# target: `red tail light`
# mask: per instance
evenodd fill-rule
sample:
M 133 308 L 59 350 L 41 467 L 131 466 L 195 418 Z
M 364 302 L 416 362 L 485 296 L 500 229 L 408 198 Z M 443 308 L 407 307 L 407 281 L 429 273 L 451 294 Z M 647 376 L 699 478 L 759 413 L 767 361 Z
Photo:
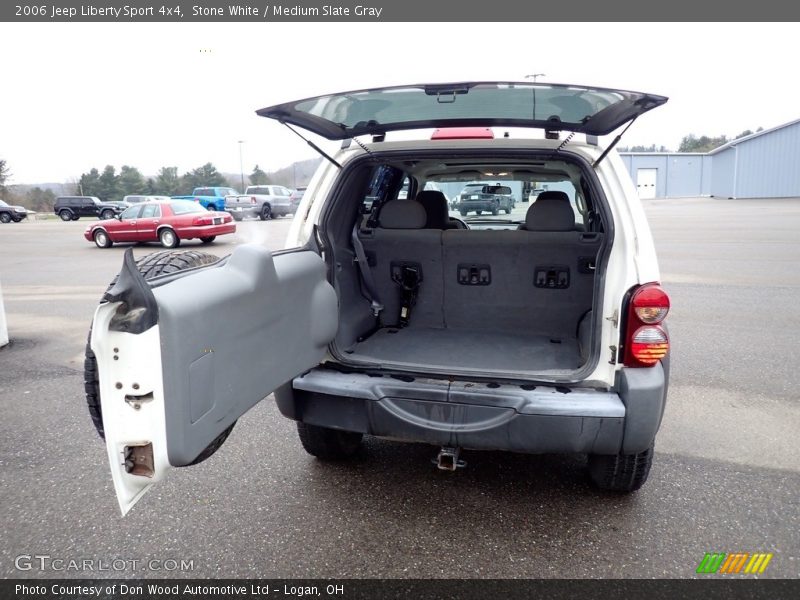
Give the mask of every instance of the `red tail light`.
M 670 301 L 668 296 L 658 283 L 649 283 L 643 285 L 634 291 L 630 298 L 624 335 L 624 356 L 623 365 L 630 367 L 651 367 L 667 356 L 669 349 L 669 338 L 664 328 L 660 326 L 669 312 Z
M 192 224 L 195 226 L 212 225 L 214 217 L 213 216 L 200 216 L 194 218 Z
M 251 204 L 256 204 L 256 200 L 255 196 L 251 196 Z

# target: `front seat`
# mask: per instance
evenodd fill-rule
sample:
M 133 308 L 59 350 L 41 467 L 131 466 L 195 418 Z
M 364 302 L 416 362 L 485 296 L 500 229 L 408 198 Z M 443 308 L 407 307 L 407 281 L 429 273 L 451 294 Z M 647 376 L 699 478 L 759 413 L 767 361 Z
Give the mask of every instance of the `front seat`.
M 438 229 L 442 230 L 451 229 L 467 229 L 466 225 L 459 220 L 450 217 L 446 198 L 442 192 L 434 190 L 426 190 L 417 194 L 416 199 L 424 208 L 427 215 L 425 229 Z
M 572 231 L 576 230 L 575 214 L 566 193 L 561 191 L 546 191 L 539 194 L 536 200 L 527 211 L 525 221 L 518 229 L 532 231 Z

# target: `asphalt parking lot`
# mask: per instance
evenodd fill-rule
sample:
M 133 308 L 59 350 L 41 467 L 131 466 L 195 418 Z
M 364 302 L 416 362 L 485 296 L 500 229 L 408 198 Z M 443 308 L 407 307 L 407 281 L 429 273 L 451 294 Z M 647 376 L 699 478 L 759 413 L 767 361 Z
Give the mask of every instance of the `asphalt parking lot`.
M 103 448 L 85 409 L 82 378 L 83 348 L 95 304 L 121 265 L 124 246 L 101 250 L 81 238 L 85 222 L 36 221 L 0 226 L 0 275 L 12 344 L 0 351 L 0 510 L 0 577 L 94 576 L 324 578 L 692 577 L 705 552 L 771 552 L 775 555 L 762 577 L 800 577 L 800 375 L 797 346 L 800 329 L 800 200 L 738 200 L 684 199 L 648 201 L 646 207 L 658 249 L 663 281 L 674 304 L 669 321 L 673 352 L 670 394 L 649 482 L 638 493 L 626 496 L 599 493 L 589 486 L 582 457 L 466 452 L 468 467 L 454 474 L 439 472 L 431 464 L 436 448 L 370 439 L 354 463 L 321 464 L 301 450 L 293 423 L 281 417 L 271 401 L 263 402 L 241 419 L 221 451 L 199 466 L 175 471 L 172 478 L 149 493 L 124 520 L 119 515 Z M 244 221 L 237 232 L 204 249 L 223 256 L 245 241 L 280 249 L 290 220 Z M 124 569 L 90 572 L 14 567 L 17 556 L 38 554 L 66 560 L 127 561 Z M 165 568 L 168 559 L 187 563 L 185 570 Z M 135 247 L 136 255 L 161 249 L 155 245 Z

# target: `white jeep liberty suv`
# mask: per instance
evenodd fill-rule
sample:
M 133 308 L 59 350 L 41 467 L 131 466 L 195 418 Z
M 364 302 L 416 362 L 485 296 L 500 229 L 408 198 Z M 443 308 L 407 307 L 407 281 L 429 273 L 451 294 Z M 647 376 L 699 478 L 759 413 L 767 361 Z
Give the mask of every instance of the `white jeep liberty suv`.
M 440 469 L 456 469 L 461 449 L 587 454 L 591 480 L 602 489 L 633 492 L 646 481 L 665 404 L 669 371 L 666 319 L 670 300 L 661 287 L 653 241 L 636 191 L 611 142 L 605 150 L 596 141 L 667 101 L 665 97 L 635 92 L 555 84 L 470 82 L 362 90 L 302 100 L 259 110 L 258 114 L 342 143 L 341 150 L 324 160 L 309 186 L 290 229 L 286 250 L 272 253 L 257 245 L 241 245 L 223 260 L 200 252 L 160 252 L 136 261 L 128 250 L 121 272 L 95 313 L 86 360 L 86 392 L 92 419 L 105 440 L 117 495 L 123 514 L 173 467 L 193 465 L 210 456 L 226 439 L 237 419 L 272 392 L 281 413 L 296 421 L 304 449 L 323 459 L 343 459 L 356 452 L 364 434 L 436 445 Z M 518 196 L 535 183 L 546 190 L 507 214 L 462 218 L 449 210 L 446 193 L 455 194 L 468 182 L 486 180 L 508 187 Z

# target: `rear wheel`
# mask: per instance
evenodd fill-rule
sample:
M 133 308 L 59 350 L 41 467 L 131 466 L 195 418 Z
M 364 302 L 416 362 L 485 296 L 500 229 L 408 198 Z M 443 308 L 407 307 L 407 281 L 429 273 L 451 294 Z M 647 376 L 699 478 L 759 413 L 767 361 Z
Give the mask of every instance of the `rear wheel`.
M 216 236 L 210 236 L 206 237 L 201 237 L 200 239 L 203 244 L 209 244 L 213 242 L 216 238 Z
M 269 204 L 265 204 L 262 208 L 260 215 L 260 219 L 263 221 L 272 218 L 272 213 L 271 208 Z
M 12 219 L 10 215 L 6 212 L 2 212 L 1 214 L 0 212 L 0 222 L 5 223 L 3 224 L 10 223 Z
M 499 203 L 498 205 L 497 203 L 492 206 L 491 213 L 493 215 L 498 215 L 499 213 Z
M 104 220 L 108 220 L 114 218 L 115 214 L 113 210 L 103 210 L 101 213 L 100 218 Z
M 589 473 L 592 480 L 597 487 L 603 490 L 619 492 L 632 492 L 639 489 L 647 481 L 652 463 L 654 450 L 652 446 L 640 453 L 632 454 L 606 455 L 590 455 L 588 463 Z
M 323 460 L 340 460 L 350 457 L 356 453 L 360 447 L 363 434 L 338 430 L 297 422 L 297 428 L 299 437 L 304 449 L 310 454 Z
M 95 243 L 99 248 L 107 248 L 111 247 L 113 243 L 105 230 L 98 229 L 93 236 Z
M 159 251 L 140 258 L 136 262 L 139 271 L 145 279 L 150 279 L 159 275 L 173 273 L 213 263 L 219 260 L 216 256 L 204 252 L 188 251 Z M 97 431 L 101 438 L 105 439 L 100 398 L 98 369 L 96 357 L 89 344 L 91 337 L 91 327 L 85 351 L 84 376 L 85 394 L 90 415 Z M 191 465 L 198 464 L 212 455 L 222 444 L 233 429 L 234 423 L 224 431 L 192 461 Z M 109 290 L 116 282 L 116 277 L 109 286 Z
M 207 206 L 207 210 L 212 212 L 216 211 L 216 207 L 214 204 L 210 204 Z
M 65 222 L 73 220 L 73 216 L 71 212 L 67 210 L 61 210 L 59 213 L 59 217 Z
M 162 246 L 166 248 L 175 248 L 180 244 L 180 240 L 177 235 L 173 230 L 168 228 L 163 228 L 159 234 L 159 240 Z
M 463 209 L 462 209 L 459 211 L 461 216 L 467 216 L 467 211 Z

